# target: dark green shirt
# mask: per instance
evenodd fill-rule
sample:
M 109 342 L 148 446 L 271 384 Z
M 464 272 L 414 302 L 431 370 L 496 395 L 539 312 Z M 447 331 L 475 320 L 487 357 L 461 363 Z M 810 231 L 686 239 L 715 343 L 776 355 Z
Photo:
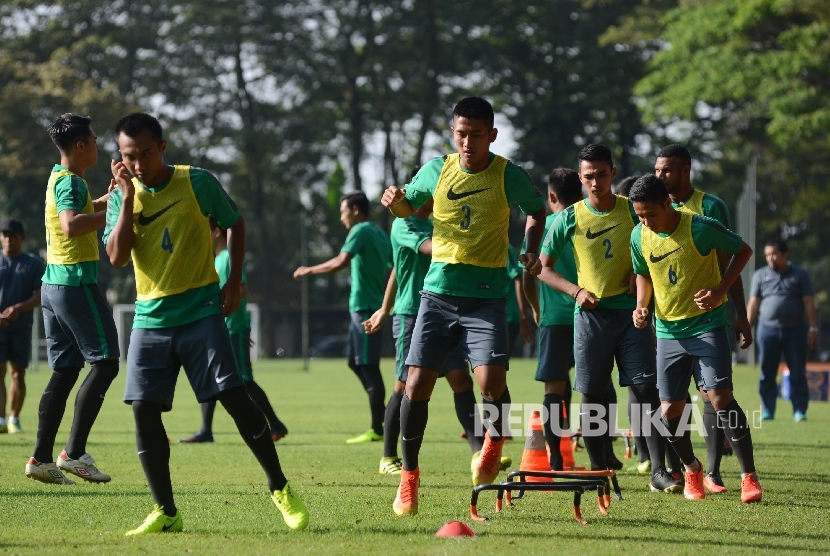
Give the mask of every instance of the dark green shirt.
M 568 325 L 573 325 L 576 306 L 575 300 L 569 295 L 552 288 L 543 282 L 539 281 L 539 305 L 540 317 L 539 326 Z M 554 270 L 572 283 L 577 283 L 577 275 L 573 253 L 572 243 L 566 243 L 554 266 Z M 555 220 L 562 212 L 549 214 L 546 219 L 544 236 L 546 239 Z
M 241 333 L 250 328 L 250 316 L 247 310 L 247 295 L 241 299 L 238 309 L 229 316 L 225 318 L 225 323 L 227 328 L 230 333 L 235 334 Z M 214 265 L 219 277 L 219 288 L 223 287 L 229 278 L 231 267 L 230 255 L 226 248 L 216 256 L 214 260 Z M 247 276 L 243 263 L 241 284 L 247 284 Z
M 519 263 L 516 251 L 512 244 L 508 244 L 508 259 L 507 268 L 508 278 L 506 310 L 506 319 L 509 324 L 518 324 L 521 317 L 516 293 L 515 280 L 521 277 L 523 270 Z
M 340 251 L 352 254 L 351 265 L 351 288 L 349 300 L 349 312 L 356 312 L 366 310 L 374 311 L 381 307 L 385 290 L 385 282 L 386 273 L 392 265 L 392 249 L 390 240 L 386 233 L 371 222 L 362 222 L 353 226 L 349 231 L 344 245 Z
M 400 315 L 417 315 L 420 302 L 420 292 L 423 288 L 425 278 L 430 265 L 431 256 L 422 254 L 418 251 L 422 244 L 432 237 L 433 225 L 431 219 L 424 219 L 413 215 L 405 219 L 397 218 L 393 223 L 391 229 L 391 241 L 394 265 L 396 273 L 397 291 L 393 313 Z

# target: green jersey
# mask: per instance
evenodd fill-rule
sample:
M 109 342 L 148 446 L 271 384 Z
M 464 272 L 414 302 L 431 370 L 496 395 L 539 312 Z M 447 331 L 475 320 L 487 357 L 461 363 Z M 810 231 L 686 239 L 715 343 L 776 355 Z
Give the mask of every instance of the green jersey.
M 391 239 L 394 267 L 396 272 L 397 290 L 393 314 L 402 315 L 417 315 L 420 302 L 420 292 L 423 288 L 425 278 L 430 265 L 430 256 L 422 254 L 418 250 L 424 242 L 432 237 L 433 225 L 431 219 L 424 219 L 413 215 L 405 219 L 397 218 L 393 223 L 391 229 Z
M 713 249 L 732 254 L 737 253 L 743 244 L 742 238 L 724 227 L 720 222 L 704 216 L 694 215 L 692 219 L 691 231 L 694 247 L 701 256 L 708 256 Z M 657 338 L 670 339 L 683 339 L 697 336 L 705 332 L 719 327 L 728 325 L 726 306 L 725 302 L 713 310 L 694 317 L 671 321 L 655 318 Z M 631 247 L 632 261 L 635 273 L 641 275 L 650 275 L 648 264 L 642 251 L 642 224 L 638 224 L 634 229 L 631 236 Z M 668 237 L 672 234 L 656 234 L 662 238 Z
M 569 295 L 555 289 L 540 281 L 539 290 L 539 305 L 540 317 L 539 326 L 568 325 L 573 325 L 576 305 L 575 300 Z M 577 283 L 577 274 L 574 260 L 572 243 L 566 243 L 554 266 L 554 270 L 572 283 Z M 546 239 L 555 220 L 562 212 L 549 214 L 546 219 L 544 236 Z
M 135 316 L 133 323 L 133 328 L 151 329 L 175 327 L 190 323 L 215 314 L 221 314 L 220 299 L 220 287 L 218 281 L 210 284 L 175 294 L 147 300 L 137 300 Z M 239 209 L 213 175 L 202 169 L 191 167 L 189 176 L 195 198 L 204 217 L 212 216 L 223 229 L 231 228 L 239 218 Z M 120 189 L 116 188 L 110 194 L 107 209 L 106 224 L 103 239 L 105 245 L 117 222 L 122 203 L 122 195 Z M 166 183 L 156 188 L 150 188 L 140 184 L 139 186 L 152 193 L 158 193 L 166 187 Z M 203 225 L 208 226 L 207 218 Z
M 381 307 L 385 290 L 385 274 L 392 264 L 392 248 L 388 235 L 373 223 L 368 221 L 359 223 L 351 227 L 341 251 L 352 255 L 351 264 L 351 288 L 349 300 L 349 312 L 358 312 L 364 310 L 374 311 Z
M 238 309 L 228 317 L 225 317 L 225 323 L 227 328 L 230 333 L 241 333 L 250 328 L 250 317 L 247 311 L 247 295 L 241 299 Z M 229 278 L 231 267 L 230 255 L 227 249 L 225 249 L 215 257 L 214 262 L 215 268 L 219 278 L 219 288 L 223 287 Z M 247 284 L 247 276 L 243 263 L 241 284 Z
M 508 294 L 508 285 L 513 283 L 508 278 L 505 259 L 505 267 L 491 268 L 462 263 L 432 262 L 425 280 L 424 289 L 433 293 L 462 297 L 483 298 L 506 298 Z M 527 172 L 518 165 L 508 162 L 504 171 L 504 188 L 507 204 L 518 204 L 523 213 L 530 214 L 537 212 L 543 208 L 543 199 Z M 445 162 L 444 157 L 437 157 L 426 163 L 406 186 L 406 198 L 414 208 L 420 207 L 434 195 Z M 495 155 L 490 152 L 490 161 L 494 161 Z M 467 174 L 473 174 L 464 169 L 460 169 Z
M 84 284 L 97 283 L 99 261 L 86 261 L 73 264 L 47 264 L 42 280 L 46 284 L 56 285 L 77 286 Z M 67 175 L 59 178 L 55 181 L 53 188 L 54 200 L 58 213 L 67 210 L 73 210 L 82 213 L 89 197 L 89 191 L 87 185 L 83 179 L 75 175 Z M 52 173 L 69 170 L 62 166 L 57 164 L 52 169 Z
M 570 254 L 573 258 L 574 235 L 576 226 L 575 205 L 572 205 L 559 214 L 552 224 L 543 244 L 542 251 L 550 257 L 555 258 L 558 264 L 560 258 L 567 255 L 566 249 L 570 248 Z M 619 294 L 600 298 L 598 306 L 602 308 L 613 309 L 634 309 L 636 305 L 636 298 L 625 292 Z M 591 206 L 587 199 L 581 201 L 587 210 L 594 214 L 600 215 L 607 214 L 596 210 Z M 638 225 L 639 219 L 633 209 L 633 205 L 629 203 L 629 209 L 633 223 Z M 576 312 L 582 311 L 578 305 L 574 303 Z M 569 280 L 576 284 L 576 280 Z
M 518 256 L 514 247 L 510 244 L 508 247 L 508 259 L 507 266 L 508 280 L 506 310 L 506 319 L 509 324 L 518 324 L 521 318 L 515 285 L 515 280 L 521 277 L 523 270 L 519 263 Z

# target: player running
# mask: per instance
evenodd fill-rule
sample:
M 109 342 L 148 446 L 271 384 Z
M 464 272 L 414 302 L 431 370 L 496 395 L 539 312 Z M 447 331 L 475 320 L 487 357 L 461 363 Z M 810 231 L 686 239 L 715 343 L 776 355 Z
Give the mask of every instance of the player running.
M 83 175 L 98 162 L 98 147 L 90 118 L 69 113 L 56 118 L 47 131 L 61 154 L 61 163 L 53 167 L 47 186 L 45 215 L 47 263 L 41 286 L 41 300 L 49 364 L 53 372 L 41 398 L 38 410 L 38 429 L 34 453 L 24 468 L 27 477 L 46 483 L 73 484 L 61 471 L 66 471 L 91 482 L 109 482 L 111 477 L 97 469 L 95 461 L 86 450 L 86 444 L 107 392 L 119 369 L 119 352 L 117 334 L 111 310 L 97 284 L 99 257 L 97 230 L 104 225 L 108 194 L 93 200 Z M 85 362 L 90 363 L 91 370 L 76 394 L 74 417 L 66 446 L 54 463 L 53 448 L 69 395 L 78 379 Z
M 126 535 L 182 531 L 182 516 L 175 505 L 169 467 L 170 450 L 161 414 L 171 410 L 176 381 L 182 366 L 199 403 L 218 399 L 233 419 L 242 437 L 265 471 L 271 496 L 289 528 L 297 530 L 307 527 L 309 513 L 300 499 L 293 493 L 285 478 L 263 413 L 250 398 L 237 371 L 227 330 L 221 316 L 230 316 L 239 306 L 245 242 L 245 224 L 237 207 L 210 172 L 188 166 L 168 166 L 163 158 L 167 145 L 159 122 L 149 114 L 135 113 L 122 118 L 115 127 L 115 137 L 123 162 L 112 162 L 112 172 L 118 187 L 110 195 L 104 239 L 112 265 L 123 266 L 132 258 L 138 296 L 128 358 L 128 370 L 124 401 L 131 404 L 135 420 L 137 452 L 156 506 L 143 523 Z M 211 246 L 209 215 L 228 232 L 230 271 L 225 285 L 220 289 Z
M 383 193 L 382 204 L 400 218 L 406 218 L 430 199 L 434 199 L 434 226 L 432 260 L 424 284 L 409 353 L 404 363 L 410 367 L 401 409 L 403 470 L 393 509 L 397 515 L 414 515 L 418 513 L 419 453 L 427 422 L 429 398 L 446 360 L 461 343 L 473 368 L 485 403 L 495 406 L 496 411 L 490 415 L 481 457 L 472 477 L 474 485 L 491 483 L 498 474 L 503 443 L 502 418 L 509 408 L 510 394 L 507 387 L 508 345 L 505 302 L 510 284 L 506 270 L 510 205 L 515 202 L 528 217 L 526 229 L 527 251 L 519 256 L 522 264 L 536 274 L 539 270 L 537 253 L 544 227 L 545 210 L 541 197 L 525 170 L 488 150 L 497 137 L 492 106 L 483 98 L 469 97 L 460 101 L 453 110 L 452 134 L 458 152 L 428 161 L 404 190 L 392 185 Z
M 650 329 L 636 329 L 629 318 L 630 312 L 636 305 L 629 241 L 637 219 L 628 200 L 613 193 L 611 186 L 616 173 L 609 148 L 600 144 L 590 144 L 582 149 L 578 155 L 580 180 L 588 193 L 588 198 L 565 209 L 552 226 L 542 249 L 543 268 L 540 279 L 548 285 L 572 297 L 579 306 L 574 322 L 575 390 L 582 393 L 583 438 L 593 471 L 608 469 L 605 438 L 608 433 L 608 418 L 604 420 L 605 434 L 586 426 L 586 417 L 595 411 L 601 416 L 616 359 L 620 385 L 631 389 L 639 407 L 649 415 L 659 410 L 654 353 L 654 338 Z M 643 427 L 642 432 L 648 444 L 652 465 L 651 490 L 677 493 L 682 487 L 680 483 L 667 474 L 663 463 L 666 443 L 652 428 Z M 572 244 L 578 282 L 571 282 L 555 270 L 555 264 Z
M 726 294 L 752 255 L 751 247 L 715 220 L 675 209 L 664 183 L 654 175 L 640 177 L 632 188 L 630 198 L 640 222 L 631 235 L 630 249 L 637 280 L 637 306 L 633 313 L 633 323 L 639 330 L 648 329 L 650 324 L 648 305 L 653 295 L 655 300 L 658 382 L 664 423 L 670 435 L 669 440 L 686 468 L 684 495 L 688 500 L 704 499 L 703 467 L 694 454 L 684 413 L 690 378 L 694 376 L 696 384 L 709 398 L 717 412 L 718 424 L 728 434 L 741 469 L 741 500 L 745 503 L 761 501 L 762 493 L 755 469 L 751 433 L 744 411 L 733 397 L 731 351 L 727 331 Z M 719 262 L 719 251 L 732 255 L 722 274 Z
M 230 337 L 237 370 L 245 386 L 249 396 L 265 415 L 268 422 L 272 440 L 278 441 L 288 434 L 287 428 L 278 418 L 264 390 L 254 381 L 250 356 L 251 338 L 251 329 L 250 316 L 247 311 L 247 274 L 243 265 L 242 271 L 241 300 L 238 309 L 224 320 Z M 223 287 L 229 278 L 231 269 L 230 256 L 227 246 L 227 231 L 219 226 L 213 218 L 209 218 L 213 248 L 215 256 L 214 263 L 215 269 L 219 276 L 219 287 Z M 202 423 L 200 431 L 189 438 L 178 440 L 182 443 L 196 443 L 213 442 L 212 425 L 216 404 L 215 400 L 200 404 Z

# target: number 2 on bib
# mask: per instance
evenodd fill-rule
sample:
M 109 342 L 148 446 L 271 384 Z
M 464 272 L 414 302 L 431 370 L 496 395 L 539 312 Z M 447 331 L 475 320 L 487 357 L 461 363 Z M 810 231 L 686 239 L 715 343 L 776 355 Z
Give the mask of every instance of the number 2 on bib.
M 607 239 L 603 240 L 602 245 L 606 247 L 605 258 L 608 259 L 613 258 L 613 254 L 611 252 L 612 245 L 610 239 Z
M 161 249 L 168 251 L 172 254 L 173 252 L 173 245 L 170 236 L 169 232 L 169 228 L 165 228 L 163 234 L 161 245 Z

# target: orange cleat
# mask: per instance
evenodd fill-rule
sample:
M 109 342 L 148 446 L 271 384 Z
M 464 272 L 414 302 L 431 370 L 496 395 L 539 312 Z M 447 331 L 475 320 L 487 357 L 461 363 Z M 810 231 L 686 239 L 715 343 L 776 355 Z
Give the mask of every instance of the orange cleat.
M 485 484 L 492 484 L 500 472 L 500 465 L 501 455 L 505 437 L 496 442 L 492 441 L 489 432 L 486 436 L 479 460 L 474 464 L 472 475 L 472 482 L 474 486 Z
M 700 469 L 696 471 L 685 471 L 685 480 L 684 495 L 687 500 L 701 500 L 705 498 L 703 475 L 703 469 L 698 459 L 697 461 Z
M 712 494 L 719 494 L 726 493 L 727 489 L 724 484 L 719 474 L 715 473 L 711 473 L 704 476 L 703 483 L 706 491 Z
M 393 510 L 398 516 L 417 515 L 418 509 L 419 467 L 413 471 L 401 470 L 401 479 L 396 497 L 393 503 Z
M 760 502 L 762 498 L 762 491 L 760 483 L 754 474 L 750 474 L 742 478 L 741 483 L 741 501 L 744 503 Z

